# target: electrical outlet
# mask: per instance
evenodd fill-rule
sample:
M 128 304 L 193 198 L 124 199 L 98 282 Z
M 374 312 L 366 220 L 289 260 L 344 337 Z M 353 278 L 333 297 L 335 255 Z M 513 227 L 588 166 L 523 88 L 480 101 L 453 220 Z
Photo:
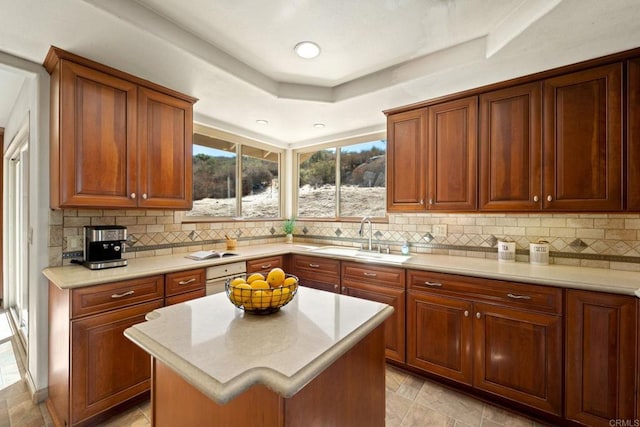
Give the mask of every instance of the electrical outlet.
M 447 235 L 447 225 L 445 224 L 434 224 L 432 228 L 432 232 L 433 236 L 437 236 L 446 237 Z
M 67 251 L 73 251 L 82 249 L 82 236 L 75 235 L 77 236 L 67 236 Z

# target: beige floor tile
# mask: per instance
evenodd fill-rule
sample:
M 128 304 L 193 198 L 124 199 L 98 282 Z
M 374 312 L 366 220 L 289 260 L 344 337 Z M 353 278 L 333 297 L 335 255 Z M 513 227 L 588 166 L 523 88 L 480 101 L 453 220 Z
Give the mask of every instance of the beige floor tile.
M 489 405 L 485 405 L 483 416 L 483 421 L 486 420 L 492 421 L 498 425 L 506 427 L 532 427 L 533 421 L 500 408 Z
M 415 401 L 410 408 L 401 425 L 401 427 L 453 427 L 455 424 L 455 420 L 445 415 L 430 408 L 423 406 Z
M 385 374 L 386 388 L 391 391 L 396 392 L 404 380 L 407 376 L 407 374 L 391 366 L 388 366 Z
M 479 427 L 481 423 L 484 406 L 482 402 L 432 383 L 430 381 L 426 381 L 416 397 L 416 402 L 433 410 L 473 427 Z
M 138 407 L 134 407 L 124 412 L 109 419 L 102 423 L 96 425 L 96 427 L 147 427 L 151 425 L 149 421 L 142 411 Z
M 386 395 L 386 405 L 385 427 L 396 427 L 400 426 L 402 422 L 413 402 L 414 401 L 387 390 Z
M 424 383 L 424 380 L 413 376 L 407 376 L 397 389 L 396 393 L 410 400 L 414 400 L 422 387 Z

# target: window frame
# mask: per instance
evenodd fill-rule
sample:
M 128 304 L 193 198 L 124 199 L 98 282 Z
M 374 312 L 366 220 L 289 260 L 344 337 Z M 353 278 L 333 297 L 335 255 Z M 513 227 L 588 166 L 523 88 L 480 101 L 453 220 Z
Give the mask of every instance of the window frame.
M 284 218 L 285 206 L 285 196 L 283 192 L 286 183 L 285 162 L 285 149 L 267 144 L 261 142 L 217 129 L 194 123 L 193 135 L 197 134 L 214 139 L 225 141 L 235 146 L 234 150 L 236 157 L 235 171 L 236 175 L 235 184 L 235 203 L 237 216 L 187 216 L 187 211 L 176 211 L 176 221 L 179 223 L 204 223 L 245 221 L 246 222 L 282 220 Z M 264 150 L 277 155 L 278 159 L 278 191 L 279 197 L 278 204 L 279 216 L 273 217 L 246 217 L 242 216 L 242 184 L 243 180 L 242 169 L 243 146 Z
M 361 221 L 362 217 L 345 216 L 340 216 L 340 191 L 341 179 L 340 172 L 341 150 L 342 147 L 381 140 L 384 140 L 387 144 L 387 136 L 386 132 L 378 132 L 370 134 L 320 144 L 312 145 L 293 150 L 292 160 L 292 179 L 293 183 L 292 206 L 292 212 L 299 213 L 300 165 L 300 155 L 328 149 L 335 149 L 336 164 L 335 171 L 336 200 L 335 207 L 334 216 L 320 217 L 300 216 L 296 216 L 299 220 L 303 220 L 323 222 L 357 222 Z M 385 191 L 385 198 L 384 202 L 385 210 L 385 216 L 372 217 L 373 222 L 384 223 L 388 222 L 388 213 L 386 209 L 386 199 L 387 195 Z M 387 185 L 387 173 L 388 169 L 386 159 L 385 160 L 385 190 Z M 387 152 L 385 146 L 385 157 Z

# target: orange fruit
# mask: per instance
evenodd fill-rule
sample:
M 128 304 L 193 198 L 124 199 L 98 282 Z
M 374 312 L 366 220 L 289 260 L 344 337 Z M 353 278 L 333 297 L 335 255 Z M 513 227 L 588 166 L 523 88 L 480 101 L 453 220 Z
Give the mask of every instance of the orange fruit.
M 253 308 L 260 309 L 265 309 L 271 307 L 271 302 L 272 296 L 271 292 L 263 290 L 253 291 L 253 295 L 251 301 Z
M 268 274 L 266 280 L 271 287 L 273 288 L 281 286 L 285 279 L 285 272 L 280 268 L 273 268 Z
M 246 280 L 246 282 L 250 284 L 254 281 L 257 280 L 265 280 L 265 278 L 263 274 L 259 273 L 252 273 Z
M 250 287 L 253 289 L 270 289 L 270 287 L 268 283 L 264 280 L 256 279 L 258 280 L 255 280 L 250 283 Z

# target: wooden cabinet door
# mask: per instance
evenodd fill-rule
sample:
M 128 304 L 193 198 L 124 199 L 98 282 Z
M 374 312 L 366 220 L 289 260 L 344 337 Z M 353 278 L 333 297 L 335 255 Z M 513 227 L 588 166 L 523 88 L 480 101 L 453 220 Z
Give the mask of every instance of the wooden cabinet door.
M 394 308 L 394 313 L 384 321 L 385 335 L 385 356 L 389 359 L 404 363 L 405 359 L 405 292 L 404 288 L 385 287 L 376 285 L 351 283 L 349 286 L 342 286 L 342 293 L 347 295 L 372 301 L 375 301 L 387 304 Z
M 138 206 L 143 207 L 191 209 L 192 205 L 192 103 L 143 87 L 139 87 L 139 110 L 138 114 L 139 126 L 138 134 L 139 154 L 139 169 Z
M 561 316 L 523 311 L 501 306 L 481 303 L 474 303 L 474 345 L 476 349 L 474 364 L 474 386 L 555 415 L 560 415 L 562 406 L 562 325 Z
M 511 211 L 524 210 L 528 211 L 541 209 L 541 127 L 541 82 L 534 83 L 493 91 L 480 96 L 480 122 L 479 143 L 480 161 L 479 206 L 481 210 Z
M 551 210 L 602 211 L 622 210 L 622 63 L 617 63 L 548 79 L 544 82 L 543 153 L 543 208 Z
M 628 75 L 627 87 L 628 93 L 627 100 L 628 104 L 627 119 L 627 210 L 640 211 L 640 58 L 634 58 L 628 62 Z
M 340 293 L 340 286 L 341 282 L 340 273 L 340 260 L 328 258 L 302 255 L 293 255 L 291 264 L 292 270 L 294 275 L 298 276 L 300 285 L 331 292 Z
M 150 358 L 147 353 L 124 336 L 123 331 L 133 325 L 144 321 L 146 313 L 163 306 L 163 300 L 141 304 L 132 307 L 108 312 L 71 321 L 71 425 L 75 424 L 112 407 L 149 389 L 150 385 Z
M 59 104 L 53 103 L 54 112 L 59 108 L 59 128 L 52 124 L 51 175 L 54 179 L 51 184 L 51 207 L 93 207 L 98 206 L 121 207 L 136 207 L 136 201 L 129 196 L 136 191 L 136 130 L 137 86 L 131 82 L 67 61 L 61 61 L 60 70 Z
M 426 177 L 425 170 L 426 154 L 426 146 L 425 125 L 426 121 L 425 110 L 417 110 L 394 114 L 387 118 L 387 211 L 421 211 L 425 209 Z
M 635 419 L 634 411 L 637 404 L 635 394 L 636 366 L 638 362 L 638 356 L 636 352 L 637 302 L 635 297 L 569 289 L 566 293 L 565 392 L 566 418 L 591 426 L 610 426 L 610 420 L 628 420 Z
M 427 195 L 428 203 L 427 210 L 475 210 L 477 206 L 477 104 L 478 100 L 476 96 L 431 106 L 427 109 L 428 117 L 428 128 Z
M 469 385 L 472 385 L 472 303 L 466 300 L 441 296 L 423 292 L 408 291 L 407 298 L 407 365 Z

